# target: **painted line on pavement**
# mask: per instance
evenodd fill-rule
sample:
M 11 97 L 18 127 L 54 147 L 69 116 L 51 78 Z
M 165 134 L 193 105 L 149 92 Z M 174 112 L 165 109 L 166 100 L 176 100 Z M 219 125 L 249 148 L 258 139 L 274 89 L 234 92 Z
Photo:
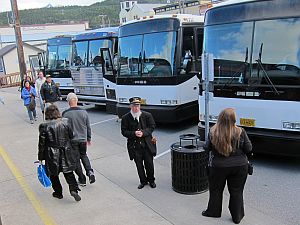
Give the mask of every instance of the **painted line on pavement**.
M 103 123 L 113 120 L 115 120 L 119 117 L 115 117 L 113 118 L 101 121 L 91 124 L 91 126 L 92 126 Z
M 14 176 L 23 190 L 29 200 L 33 206 L 35 210 L 45 225 L 55 225 L 54 219 L 50 216 L 46 210 L 41 204 L 35 194 L 26 181 L 23 176 L 19 169 L 18 169 L 2 146 L 0 146 L 0 155 L 3 159 Z
M 170 152 L 172 150 L 169 149 L 165 151 L 154 157 L 154 159 L 160 158 L 162 156 Z

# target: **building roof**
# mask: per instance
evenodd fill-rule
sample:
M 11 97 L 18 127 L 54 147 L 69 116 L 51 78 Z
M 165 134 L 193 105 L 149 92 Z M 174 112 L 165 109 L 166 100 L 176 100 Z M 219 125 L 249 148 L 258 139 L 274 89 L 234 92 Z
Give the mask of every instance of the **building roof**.
M 15 47 L 16 49 L 16 44 L 10 44 L 12 45 L 8 45 L 0 49 L 0 57 L 1 57 L 5 55 L 9 52 L 13 50 Z
M 12 44 L 8 45 L 0 49 L 0 57 L 2 57 L 8 53 L 16 48 L 16 44 Z M 43 52 L 43 50 L 34 46 L 30 45 L 26 43 L 23 43 L 23 46 L 26 46 L 33 49 L 37 51 Z
M 138 7 L 139 8 L 144 12 L 148 12 L 153 10 L 153 8 L 155 8 L 160 7 L 166 5 L 164 4 L 135 4 L 131 9 L 134 7 Z

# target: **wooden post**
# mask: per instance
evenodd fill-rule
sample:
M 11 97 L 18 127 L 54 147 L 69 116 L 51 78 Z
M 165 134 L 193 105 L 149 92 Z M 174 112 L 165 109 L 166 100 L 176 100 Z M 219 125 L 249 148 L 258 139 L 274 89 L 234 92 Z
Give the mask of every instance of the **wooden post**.
M 20 22 L 19 13 L 18 11 L 17 0 L 11 0 L 11 5 L 13 18 L 14 24 L 15 34 L 16 42 L 18 57 L 20 73 L 21 83 L 22 85 L 24 79 L 26 75 L 26 66 L 24 56 L 23 44 L 22 39 Z

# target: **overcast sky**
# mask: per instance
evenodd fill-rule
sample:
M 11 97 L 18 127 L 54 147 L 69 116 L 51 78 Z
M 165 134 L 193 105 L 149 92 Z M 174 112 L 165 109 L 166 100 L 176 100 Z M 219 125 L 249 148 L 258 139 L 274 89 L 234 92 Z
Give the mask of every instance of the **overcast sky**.
M 90 5 L 97 2 L 104 1 L 102 0 L 75 0 L 77 1 L 71 0 L 17 0 L 18 4 L 18 8 L 20 9 L 39 8 L 44 7 L 50 3 L 50 4 L 54 6 L 58 6 L 77 5 Z M 0 12 L 6 11 L 10 11 L 11 9 L 10 0 L 0 0 Z

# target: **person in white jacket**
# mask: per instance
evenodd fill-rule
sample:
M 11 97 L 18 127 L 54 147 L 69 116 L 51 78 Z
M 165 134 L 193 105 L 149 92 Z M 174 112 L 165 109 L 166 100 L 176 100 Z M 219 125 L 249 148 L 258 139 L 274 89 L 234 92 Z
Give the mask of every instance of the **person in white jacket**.
M 35 82 L 35 86 L 37 97 L 38 99 L 39 97 L 40 107 L 42 112 L 44 115 L 44 103 L 41 95 L 40 92 L 42 85 L 46 80 L 42 71 L 39 71 L 38 74 L 38 80 L 37 78 Z

